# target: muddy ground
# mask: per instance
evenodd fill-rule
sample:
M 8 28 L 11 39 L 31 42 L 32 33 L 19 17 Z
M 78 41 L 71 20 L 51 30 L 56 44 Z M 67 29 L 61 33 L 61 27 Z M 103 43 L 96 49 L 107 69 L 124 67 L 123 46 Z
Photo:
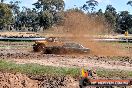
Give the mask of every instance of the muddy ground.
M 113 57 L 109 56 L 105 56 L 87 55 L 56 55 L 50 54 L 34 53 L 32 50 L 32 43 L 24 42 L 25 43 L 5 42 L 0 42 L 0 59 L 3 60 L 16 62 L 18 64 L 32 63 L 36 63 L 42 65 L 48 66 L 65 67 L 77 67 L 79 68 L 84 67 L 90 69 L 88 68 L 107 69 L 114 69 L 119 70 L 132 71 L 132 57 L 130 56 L 117 56 Z M 78 88 L 78 80 L 75 79 L 70 77 L 57 77 L 39 76 L 31 76 L 18 73 L 12 73 L 0 72 L 0 88 Z
M 25 54 L 27 53 L 23 53 L 9 54 L 11 53 L 3 54 L 1 52 L 0 57 L 0 58 L 5 59 L 8 61 L 12 61 L 17 63 L 17 64 L 34 63 L 47 66 L 65 67 L 77 67 L 82 68 L 80 67 L 93 68 L 112 69 L 116 69 L 123 70 L 132 71 L 132 58 L 128 57 L 118 57 L 114 58 L 117 59 L 116 61 L 112 59 L 110 58 L 112 57 L 101 57 L 93 56 L 95 57 L 89 56 L 72 56 L 56 55 L 43 55 L 35 53 Z M 118 60 L 118 58 L 119 58 L 121 59 Z
M 42 65 L 50 66 L 63 67 L 77 67 L 82 68 L 80 67 L 93 68 L 97 68 L 112 69 L 127 70 L 132 71 L 132 59 L 131 55 L 129 56 L 105 56 L 89 55 L 90 54 L 84 55 L 66 55 L 60 55 L 48 54 L 38 53 L 34 53 L 32 49 L 32 44 L 34 43 L 24 42 L 0 42 L 0 59 L 5 59 L 9 61 L 13 61 L 19 64 L 32 63 L 36 63 Z
M 14 74 L 10 73 L 0 72 L 0 88 L 79 88 L 78 85 L 79 85 L 77 80 L 73 79 L 75 78 L 67 77 L 59 77 L 43 76 L 28 76 L 20 73 L 16 73 Z

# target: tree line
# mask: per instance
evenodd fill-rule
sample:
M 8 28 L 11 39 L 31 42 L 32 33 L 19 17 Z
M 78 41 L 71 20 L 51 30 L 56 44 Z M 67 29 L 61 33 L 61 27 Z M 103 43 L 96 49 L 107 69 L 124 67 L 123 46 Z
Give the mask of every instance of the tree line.
M 8 4 L 4 3 L 4 0 L 1 0 L 0 7 L 0 30 L 5 31 L 3 30 L 7 30 L 10 31 L 14 29 L 17 31 L 31 31 L 36 32 L 41 30 L 42 28 L 42 31 L 54 26 L 59 25 L 64 22 L 63 16 L 65 5 L 64 1 L 62 0 L 39 0 L 35 3 L 31 4 L 35 7 L 33 8 L 22 7 L 22 10 L 20 10 L 20 6 L 19 6 L 21 2 L 19 1 L 10 1 L 10 3 Z M 96 12 L 96 7 L 100 4 L 95 0 L 89 0 L 80 7 L 73 8 L 72 10 L 81 12 L 91 16 L 93 18 L 97 16 L 102 19 L 105 19 L 106 23 L 105 25 L 109 28 L 108 32 L 123 33 L 126 31 L 127 31 L 130 33 L 132 33 L 132 15 L 128 12 L 130 11 L 121 11 L 118 13 L 115 8 L 111 5 L 107 5 L 105 10 L 103 13 L 102 9 L 100 9 L 97 11 Z M 126 4 L 132 7 L 132 2 L 131 0 L 127 2 L 126 3 Z
M 34 7 L 35 8 L 32 8 L 22 7 L 22 10 L 20 10 L 20 6 L 19 6 L 21 2 L 19 1 L 11 1 L 9 2 L 11 3 L 7 4 L 3 2 L 5 1 L 1 0 L 0 7 L 0 30 L 6 30 L 11 31 L 9 30 L 15 29 L 17 31 L 32 31 L 36 32 L 41 30 L 39 29 L 44 29 L 42 30 L 48 29 L 48 28 L 58 24 L 60 24 L 63 19 L 62 16 L 62 12 L 64 11 L 64 7 L 65 5 L 63 0 L 39 0 L 35 3 L 33 3 Z
M 106 26 L 108 23 L 108 28 L 111 28 L 107 31 L 110 32 L 112 32 L 121 33 L 121 34 L 127 31 L 132 34 L 132 15 L 127 11 L 120 11 L 119 14 L 116 10 L 116 8 L 115 8 L 111 5 L 107 5 L 105 10 L 106 11 L 102 12 L 102 9 L 100 9 L 96 12 L 95 10 L 99 3 L 95 0 L 88 0 L 90 1 L 86 1 L 86 2 L 81 8 L 81 10 L 83 10 L 87 12 L 87 14 L 94 15 L 96 15 L 102 18 L 103 20 L 104 18 L 107 23 Z M 132 0 L 131 0 L 127 2 L 126 3 L 126 4 L 132 7 Z

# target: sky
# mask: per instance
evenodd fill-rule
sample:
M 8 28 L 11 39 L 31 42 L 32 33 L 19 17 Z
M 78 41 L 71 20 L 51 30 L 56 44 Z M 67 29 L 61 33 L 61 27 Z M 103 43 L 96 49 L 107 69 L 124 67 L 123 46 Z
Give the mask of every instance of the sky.
M 96 8 L 96 10 L 101 9 L 104 11 L 106 8 L 106 6 L 110 4 L 111 5 L 116 8 L 117 12 L 124 11 L 126 10 L 130 12 L 131 14 L 132 12 L 132 7 L 125 4 L 130 0 L 95 0 L 99 2 L 99 4 Z M 83 3 L 84 5 L 86 1 L 89 1 L 87 0 L 64 0 L 65 2 L 65 9 L 67 9 L 75 7 L 79 7 L 83 5 Z M 25 6 L 31 8 L 34 6 L 32 4 L 36 2 L 38 0 L 18 0 L 21 1 L 21 5 L 19 6 Z M 12 0 L 6 0 L 4 1 L 8 3 L 8 2 Z

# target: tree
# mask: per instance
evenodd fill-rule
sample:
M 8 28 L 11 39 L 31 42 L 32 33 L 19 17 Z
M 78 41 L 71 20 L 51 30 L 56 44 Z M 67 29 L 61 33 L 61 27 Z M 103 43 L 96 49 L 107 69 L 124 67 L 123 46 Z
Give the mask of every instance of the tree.
M 5 2 L 3 1 L 5 0 L 1 0 L 1 3 Z
M 17 16 L 20 12 L 20 11 L 19 8 L 20 10 L 19 4 L 22 2 L 18 1 L 13 2 L 15 1 L 10 1 L 10 7 L 12 10 L 14 16 Z
M 120 33 L 124 33 L 126 31 L 132 32 L 131 29 L 132 31 L 132 15 L 130 15 L 128 11 L 122 11 L 121 13 L 120 11 L 119 17 L 118 24 L 119 22 L 120 31 L 119 29 Z
M 115 8 L 111 5 L 107 5 L 105 12 L 109 12 L 114 16 L 116 16 L 116 12 L 117 13 Z
M 132 6 L 132 0 L 131 0 L 127 2 L 127 6 L 128 5 Z
M 39 19 L 39 23 L 42 28 L 43 25 L 44 29 L 46 29 L 52 26 L 53 22 L 53 15 L 48 11 L 44 11 L 43 13 L 42 11 L 39 17 L 41 17 Z
M 111 5 L 107 5 L 104 15 L 105 15 L 106 21 L 108 24 L 108 28 L 109 28 L 108 32 L 111 33 L 109 32 L 115 31 L 117 23 L 116 25 L 117 15 L 117 13 L 115 8 Z M 113 30 L 111 30 L 112 27 Z
M 89 7 L 85 4 L 80 8 L 83 9 L 85 11 L 89 12 Z
M 82 9 L 84 9 L 82 7 L 78 8 L 77 6 L 76 8 L 72 8 L 67 10 L 66 12 L 75 12 L 84 13 Z
M 41 10 L 42 11 L 46 11 L 47 10 L 51 12 L 59 12 L 64 10 L 64 5 L 65 7 L 64 2 L 63 0 L 38 0 L 37 2 L 33 4 L 36 8 Z
M 12 15 L 11 8 L 8 7 L 10 6 L 4 3 L 0 3 L 0 26 L 5 26 L 6 24 L 10 24 L 12 20 Z
M 90 8 L 91 8 L 91 12 L 92 14 L 93 10 L 95 10 L 95 6 L 98 6 L 98 2 L 95 0 L 88 0 L 90 1 L 86 1 L 86 3 L 89 9 Z
M 38 23 L 39 25 L 38 14 L 36 11 L 36 9 L 32 9 L 32 10 L 29 8 L 23 7 L 23 9 L 17 16 L 15 22 L 15 26 L 16 26 L 18 30 L 25 31 L 25 29 L 29 29 L 27 28 L 32 27 L 32 31 L 38 31 L 35 27 L 35 26 L 39 26 Z
M 99 9 L 97 13 L 95 13 L 99 16 L 103 16 L 104 15 L 102 11 L 102 9 Z
M 99 21 L 97 22 L 100 22 L 101 21 L 103 25 L 104 23 L 104 26 L 106 22 L 105 21 L 105 16 L 103 12 L 102 13 L 102 9 L 99 9 L 98 12 L 97 11 L 95 15 L 96 17 Z
M 10 1 L 9 7 L 11 8 L 13 16 L 12 17 L 12 21 L 13 19 L 12 23 L 11 27 L 12 25 L 12 29 L 14 26 L 14 29 L 17 29 L 16 22 L 17 24 L 19 16 L 20 12 L 20 9 L 19 11 L 20 7 L 19 8 L 20 1 Z
M 63 0 L 38 0 L 37 2 L 33 4 L 37 10 L 38 15 L 39 13 L 39 19 L 38 17 L 39 21 L 39 25 L 45 29 L 50 27 L 54 24 L 61 22 L 62 18 L 62 14 L 61 13 L 64 9 L 64 5 L 65 7 L 64 2 Z

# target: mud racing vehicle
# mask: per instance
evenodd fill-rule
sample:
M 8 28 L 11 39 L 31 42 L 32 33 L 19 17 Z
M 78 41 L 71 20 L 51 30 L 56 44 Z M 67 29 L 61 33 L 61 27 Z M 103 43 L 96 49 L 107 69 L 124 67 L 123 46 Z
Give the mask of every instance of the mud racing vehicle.
M 90 52 L 90 49 L 83 46 L 83 45 L 76 43 L 68 43 L 57 41 L 55 38 L 51 37 L 49 38 L 44 39 L 46 40 L 40 41 L 36 41 L 34 45 L 33 43 L 33 51 L 36 52 L 43 52 L 45 54 L 69 54 L 74 53 L 85 54 Z

